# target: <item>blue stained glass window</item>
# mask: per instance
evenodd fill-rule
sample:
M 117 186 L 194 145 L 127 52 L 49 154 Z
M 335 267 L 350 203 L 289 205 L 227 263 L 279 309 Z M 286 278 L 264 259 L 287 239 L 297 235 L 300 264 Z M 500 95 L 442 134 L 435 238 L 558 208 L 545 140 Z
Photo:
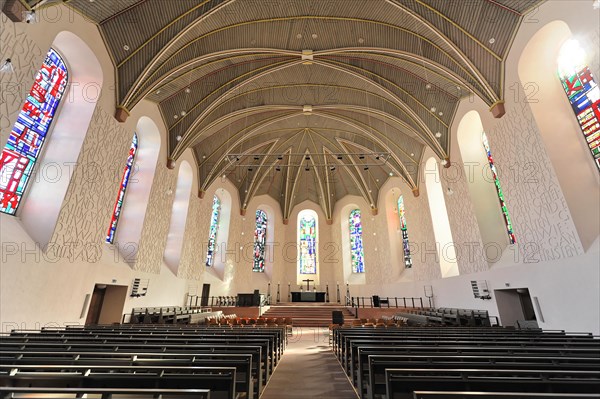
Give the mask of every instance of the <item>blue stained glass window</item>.
M 209 234 L 208 246 L 207 255 L 206 266 L 213 266 L 214 264 L 215 255 L 217 250 L 216 241 L 218 232 L 221 204 L 220 199 L 215 195 L 213 199 L 212 208 L 211 220 Z
M 126 165 L 120 183 L 119 192 L 114 206 L 110 224 L 105 242 L 112 244 L 114 241 L 118 222 L 122 209 L 124 199 L 131 175 L 138 148 L 138 137 L 136 133 L 134 133 Z
M 561 83 L 579 123 L 580 127 L 595 163 L 600 171 L 600 89 L 589 67 L 585 64 L 583 51 L 576 41 L 571 40 L 564 44 L 561 53 L 561 59 L 559 59 L 559 64 L 563 64 L 559 69 L 559 76 Z
M 265 272 L 265 255 L 266 245 L 267 223 L 267 214 L 261 210 L 256 210 L 256 225 L 254 239 L 254 253 L 253 272 Z
M 403 245 L 404 263 L 406 268 L 412 268 L 412 260 L 410 250 L 407 228 L 407 224 L 406 220 L 404 203 L 402 194 L 400 195 L 397 203 L 398 213 L 400 224 L 400 228 L 402 236 Z
M 361 213 L 359 209 L 355 209 L 350 212 L 349 220 L 350 236 L 351 251 L 352 273 L 365 273 L 363 242 L 362 237 L 362 232 Z
M 63 97 L 68 81 L 68 69 L 60 56 L 55 50 L 50 49 L 37 75 L 23 107 L 4 147 L 0 159 L 0 212 L 11 215 L 15 214 L 19 205 L 48 134 L 52 122 L 59 104 Z
M 504 197 L 500 182 L 491 152 L 488 140 L 485 132 L 482 132 L 482 141 L 488 160 L 489 165 L 492 172 L 493 177 L 501 208 L 503 215 L 504 221 L 507 229 L 507 233 L 509 238 L 510 244 L 516 243 L 516 239 L 510 217 Z
M 316 241 L 317 235 L 316 228 L 317 230 L 316 219 L 312 216 L 303 216 L 299 222 L 299 269 L 301 274 L 316 274 L 317 270 L 317 264 Z

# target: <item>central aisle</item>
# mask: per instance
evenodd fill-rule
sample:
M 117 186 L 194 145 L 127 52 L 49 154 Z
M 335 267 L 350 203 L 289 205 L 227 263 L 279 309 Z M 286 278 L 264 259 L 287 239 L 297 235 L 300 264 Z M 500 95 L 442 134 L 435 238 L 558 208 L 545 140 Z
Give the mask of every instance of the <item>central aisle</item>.
M 357 395 L 328 344 L 328 329 L 306 328 L 300 328 L 296 327 L 279 364 L 269 381 L 260 399 L 330 398 L 335 399 L 358 399 Z

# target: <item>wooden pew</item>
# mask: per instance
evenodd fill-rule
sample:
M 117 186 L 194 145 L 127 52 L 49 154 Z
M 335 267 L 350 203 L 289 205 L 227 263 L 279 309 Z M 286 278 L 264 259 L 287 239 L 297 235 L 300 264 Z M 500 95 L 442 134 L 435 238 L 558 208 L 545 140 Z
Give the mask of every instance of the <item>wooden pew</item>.
M 527 370 L 531 369 L 540 370 L 570 371 L 579 370 L 586 370 L 591 371 L 600 370 L 600 359 L 586 358 L 559 357 L 555 358 L 548 357 L 514 356 L 488 356 L 483 352 L 478 356 L 448 356 L 426 355 L 422 356 L 408 355 L 368 355 L 368 366 L 366 370 L 359 370 L 359 381 L 357 387 L 360 393 L 364 393 L 366 387 L 366 395 L 362 396 L 372 399 L 381 395 L 385 394 L 385 369 L 394 369 L 415 368 L 424 369 L 428 368 L 447 369 L 473 369 L 486 370 L 491 369 L 520 370 Z
M 84 397 L 84 395 L 96 395 L 105 398 L 118 399 L 122 397 L 124 399 L 154 399 L 158 397 L 165 399 L 210 399 L 210 391 L 203 389 L 137 389 L 115 388 L 66 388 L 46 387 L 42 388 L 34 387 L 0 387 L 0 399 L 12 399 L 16 397 L 23 399 L 39 399 L 48 396 L 55 398 L 59 397 L 62 399 L 70 398 L 75 399 Z
M 165 367 L 146 366 L 142 367 L 130 366 L 76 366 L 54 365 L 28 365 L 14 366 L 0 365 L 0 386 L 27 387 L 64 387 L 83 386 L 91 388 L 139 388 L 146 389 L 150 388 L 167 389 L 209 389 L 211 399 L 237 399 L 235 390 L 236 374 L 235 367 Z
M 541 393 L 519 392 L 444 392 L 422 391 L 416 391 L 413 395 L 413 399 L 586 399 L 600 399 L 600 394 L 576 394 L 570 393 L 566 394 L 554 393 Z
M 252 354 L 200 354 L 188 355 L 182 354 L 130 353 L 126 354 L 110 352 L 106 353 L 90 352 L 23 352 L 19 351 L 13 352 L 1 351 L 0 356 L 0 364 L 18 367 L 25 365 L 66 365 L 89 366 L 112 366 L 116 368 L 123 366 L 138 366 L 142 368 L 146 366 L 180 366 L 185 367 L 190 366 L 213 367 L 234 367 L 236 371 L 236 392 L 245 394 L 246 399 L 258 398 L 259 391 L 254 390 L 255 383 L 252 373 Z M 259 390 L 261 386 L 260 382 L 256 381 Z
M 132 343 L 128 344 L 115 345 L 110 343 L 100 344 L 90 344 L 82 343 L 76 344 L 51 342 L 53 343 L 37 342 L 32 343 L 26 342 L 17 342 L 7 343 L 4 339 L 0 339 L 0 352 L 11 351 L 19 351 L 24 353 L 35 352 L 53 353 L 60 352 L 78 353 L 83 352 L 98 353 L 107 352 L 120 353 L 124 352 L 128 354 L 149 353 L 157 353 L 165 355 L 182 354 L 210 354 L 215 353 L 222 354 L 226 353 L 237 354 L 251 354 L 253 375 L 259 381 L 256 391 L 260 393 L 268 378 L 265 376 L 265 369 L 268 369 L 268 363 L 265 364 L 263 354 L 263 348 L 259 346 L 241 345 L 230 345 L 226 344 L 222 345 L 187 345 L 189 346 L 157 344 L 153 345 Z
M 576 370 L 572 371 L 556 370 L 515 370 L 495 369 L 491 370 L 475 369 L 442 369 L 431 368 L 426 369 L 404 368 L 400 369 L 386 369 L 386 399 L 412 399 L 414 391 L 426 390 L 443 391 L 490 391 L 556 393 L 597 393 L 597 389 L 600 383 L 600 370 L 589 371 Z

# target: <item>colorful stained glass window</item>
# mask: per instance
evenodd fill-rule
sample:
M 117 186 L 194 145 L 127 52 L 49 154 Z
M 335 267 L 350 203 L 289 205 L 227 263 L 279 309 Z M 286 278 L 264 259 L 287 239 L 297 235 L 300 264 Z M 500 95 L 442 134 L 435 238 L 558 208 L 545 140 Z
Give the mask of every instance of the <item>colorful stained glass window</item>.
M 113 210 L 111 221 L 106 238 L 106 242 L 112 244 L 114 241 L 118 222 L 122 209 L 124 199 L 132 172 L 134 163 L 138 148 L 138 137 L 136 133 L 134 133 L 126 165 L 122 176 L 116 201 Z
M 362 231 L 361 214 L 359 209 L 355 209 L 350 212 L 349 220 L 350 238 L 351 251 L 352 273 L 365 273 L 363 242 L 362 237 Z
M 316 245 L 317 231 L 316 218 L 313 216 L 304 216 L 300 218 L 299 225 L 299 269 L 301 274 L 316 274 L 317 270 L 317 262 Z
M 221 202 L 219 198 L 215 195 L 213 199 L 212 208 L 211 220 L 209 234 L 208 246 L 207 255 L 206 266 L 213 266 L 215 257 L 217 251 L 217 247 L 216 242 L 218 231 L 221 206 Z
M 600 169 L 600 88 L 596 82 L 589 68 L 584 63 L 584 56 L 583 51 L 575 41 L 569 41 L 564 46 L 561 53 L 559 76 L 585 138 L 587 144 L 595 161 L 596 166 Z
M 41 68 L 36 75 L 35 81 L 29 93 L 0 157 L 0 211 L 14 216 L 20 203 L 47 136 L 56 111 L 63 96 L 68 82 L 68 71 L 64 62 L 58 53 L 50 48 Z
M 261 210 L 256 210 L 256 225 L 254 239 L 254 253 L 253 272 L 265 272 L 265 258 L 266 244 L 267 222 L 267 214 Z
M 482 142 L 487 155 L 488 160 L 494 181 L 500 204 L 504 219 L 505 224 L 507 229 L 507 233 L 509 237 L 510 244 L 516 243 L 516 239 L 510 217 L 504 197 L 500 182 L 491 152 L 488 140 L 484 131 L 482 134 Z
M 410 250 L 407 228 L 404 203 L 402 194 L 400 195 L 397 202 L 398 213 L 403 244 L 404 263 L 406 268 L 412 268 L 412 260 Z

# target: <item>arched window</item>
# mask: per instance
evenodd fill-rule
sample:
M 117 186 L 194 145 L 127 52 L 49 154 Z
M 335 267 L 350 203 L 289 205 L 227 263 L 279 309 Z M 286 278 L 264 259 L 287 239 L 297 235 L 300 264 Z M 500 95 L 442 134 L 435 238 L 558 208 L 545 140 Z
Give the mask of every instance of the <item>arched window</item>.
M 213 199 L 212 208 L 211 220 L 210 225 L 208 245 L 207 255 L 206 266 L 213 266 L 217 247 L 216 243 L 219 226 L 220 213 L 221 209 L 221 202 L 219 198 L 215 195 Z
M 439 259 L 441 274 L 443 278 L 447 277 L 458 276 L 459 272 L 454 244 L 444 196 L 437 163 L 434 157 L 430 157 L 426 163 L 426 173 L 425 180 L 433 227 Z
M 405 211 L 403 196 L 404 195 L 400 195 L 397 202 L 398 214 L 400 224 L 400 228 L 402 235 L 403 244 L 404 262 L 406 268 L 412 268 L 412 261 L 409 244 Z
M 253 272 L 265 272 L 265 255 L 266 245 L 267 223 L 267 213 L 260 209 L 256 211 L 256 225 L 254 239 L 254 255 Z
M 299 274 L 317 274 L 317 221 L 316 214 L 311 211 L 302 211 L 298 216 L 298 222 L 299 266 Z
M 136 133 L 134 133 L 128 157 L 121 180 L 117 197 L 113 210 L 111 221 L 106 238 L 106 242 L 113 245 L 119 218 L 123 206 L 123 202 L 133 168 L 133 166 L 137 152 L 138 146 L 138 137 Z
M 516 239 L 507 207 L 505 202 L 504 197 L 493 158 L 491 152 L 488 140 L 485 132 L 482 132 L 482 141 L 488 160 L 497 193 L 505 223 L 510 243 L 511 244 L 516 243 Z
M 174 274 L 178 276 L 183 245 L 190 199 L 193 183 L 194 176 L 192 166 L 186 161 L 182 161 L 179 167 L 171 214 L 170 222 L 164 254 L 165 263 Z M 172 194 L 171 189 L 168 193 Z
M 362 237 L 362 232 L 361 213 L 359 209 L 355 209 L 350 212 L 349 220 L 350 238 L 351 251 L 352 273 L 365 273 L 363 242 Z
M 564 88 L 593 157 L 598 168 L 600 171 L 600 88 L 595 81 L 589 68 L 585 63 L 585 53 L 576 40 L 569 40 L 562 47 L 559 56 L 559 77 Z
M 10 215 L 15 215 L 22 198 L 35 165 L 40 155 L 57 109 L 64 94 L 68 81 L 68 71 L 66 65 L 61 57 L 52 47 L 48 53 L 29 93 L 0 157 L 0 211 Z

